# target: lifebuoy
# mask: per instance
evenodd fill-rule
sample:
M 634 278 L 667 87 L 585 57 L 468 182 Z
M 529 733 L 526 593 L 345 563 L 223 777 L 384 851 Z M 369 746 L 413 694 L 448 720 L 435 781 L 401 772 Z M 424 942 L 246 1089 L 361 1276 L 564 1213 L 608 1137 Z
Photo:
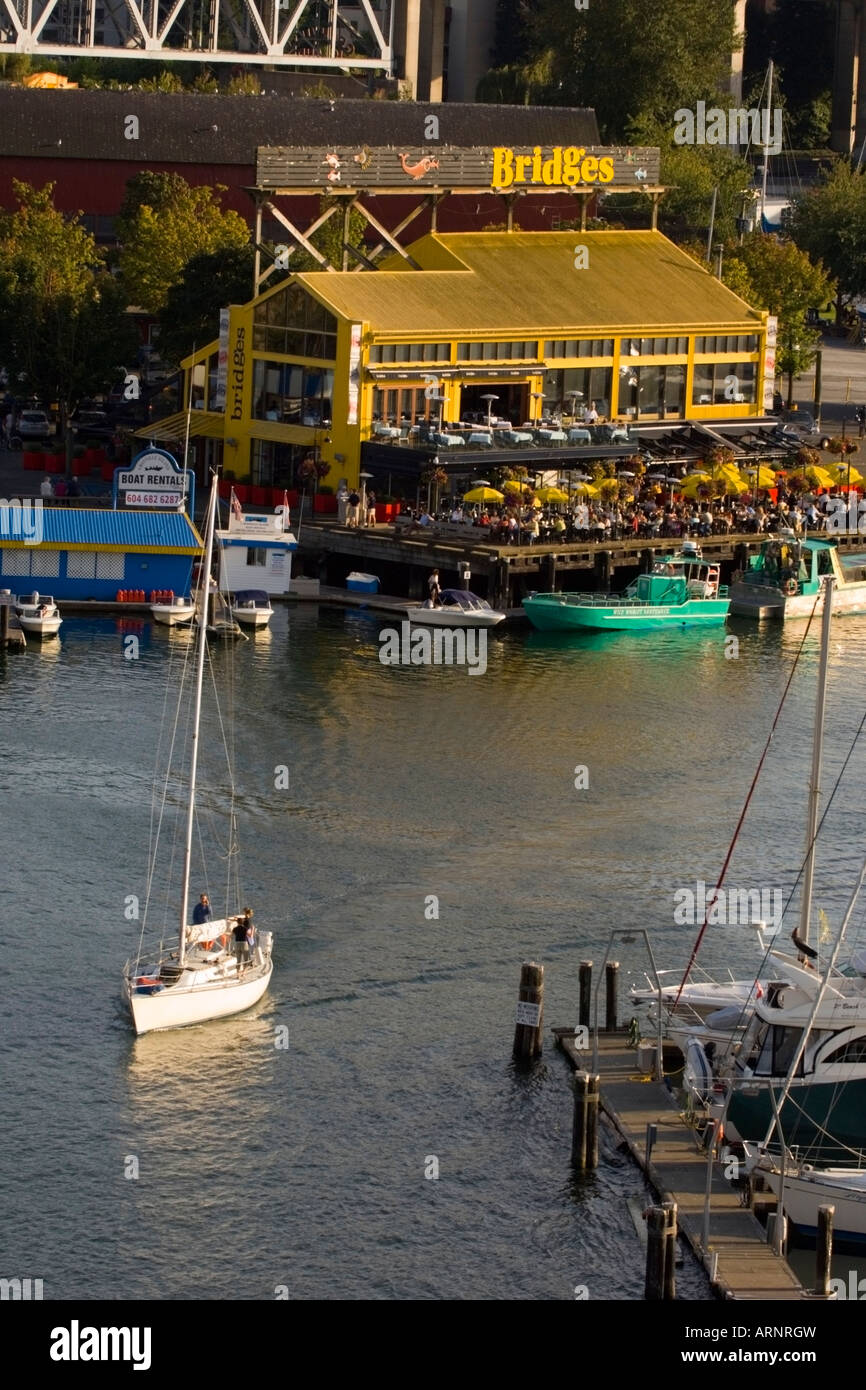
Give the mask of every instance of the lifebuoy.
M 797 581 L 793 578 L 790 578 L 784 582 L 784 591 L 786 595 L 792 596 L 796 594 L 798 589 Z

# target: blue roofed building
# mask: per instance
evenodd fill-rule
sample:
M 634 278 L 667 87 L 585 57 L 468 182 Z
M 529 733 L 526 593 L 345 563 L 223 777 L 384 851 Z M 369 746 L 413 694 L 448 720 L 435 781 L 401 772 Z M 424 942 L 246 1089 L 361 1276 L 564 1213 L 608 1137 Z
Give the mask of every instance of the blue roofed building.
M 22 593 L 39 590 L 65 600 L 115 600 L 119 590 L 173 590 L 177 595 L 189 592 L 193 561 L 202 554 L 202 540 L 190 518 L 181 511 L 90 510 L 25 504 L 20 510 L 12 505 L 0 509 L 0 588 Z

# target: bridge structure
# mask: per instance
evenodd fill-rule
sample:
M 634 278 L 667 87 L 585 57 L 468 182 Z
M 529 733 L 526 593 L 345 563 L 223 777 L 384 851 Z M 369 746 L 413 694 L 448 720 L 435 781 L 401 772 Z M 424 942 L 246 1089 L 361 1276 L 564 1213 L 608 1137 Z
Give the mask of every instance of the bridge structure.
M 402 0 L 227 0 L 0 0 L 0 52 L 45 56 L 117 58 L 240 64 L 279 65 L 332 72 L 361 70 L 393 76 L 395 65 L 395 26 Z

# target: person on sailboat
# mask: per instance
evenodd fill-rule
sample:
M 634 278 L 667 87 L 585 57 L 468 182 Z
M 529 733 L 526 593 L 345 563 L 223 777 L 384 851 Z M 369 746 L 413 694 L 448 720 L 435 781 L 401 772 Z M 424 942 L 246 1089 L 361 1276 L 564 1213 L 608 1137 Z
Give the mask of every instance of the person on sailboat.
M 243 913 L 235 918 L 235 925 L 233 929 L 234 944 L 236 964 L 239 977 L 243 973 L 242 968 L 247 956 L 247 932 L 252 929 L 252 910 L 248 906 Z
M 199 901 L 194 908 L 193 915 L 193 923 L 196 925 L 201 925 L 210 920 L 212 916 L 212 912 L 207 894 L 201 893 Z

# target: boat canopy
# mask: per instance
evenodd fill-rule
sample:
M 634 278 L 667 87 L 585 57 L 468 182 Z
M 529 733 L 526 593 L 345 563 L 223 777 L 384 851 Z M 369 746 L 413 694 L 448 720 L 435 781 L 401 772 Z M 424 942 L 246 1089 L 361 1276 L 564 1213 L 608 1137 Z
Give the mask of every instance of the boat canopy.
M 442 606 L 455 606 L 467 611 L 489 610 L 490 606 L 488 602 L 468 590 L 444 589 L 441 595 Z
M 252 589 L 234 591 L 232 597 L 232 601 L 237 604 L 253 604 L 265 606 L 270 606 L 269 595 L 264 591 Z

